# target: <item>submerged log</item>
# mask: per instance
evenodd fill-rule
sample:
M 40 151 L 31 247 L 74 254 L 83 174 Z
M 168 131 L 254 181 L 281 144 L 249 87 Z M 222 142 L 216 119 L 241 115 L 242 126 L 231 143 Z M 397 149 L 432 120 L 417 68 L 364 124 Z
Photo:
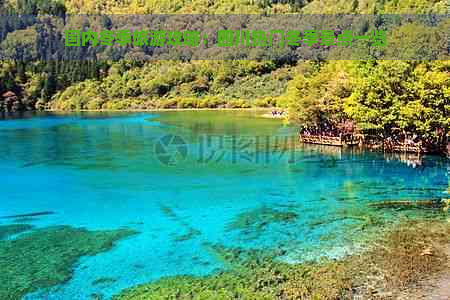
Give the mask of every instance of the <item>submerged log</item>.
M 11 215 L 4 216 L 0 216 L 1 219 L 21 218 L 28 217 L 33 217 L 37 216 L 50 215 L 56 213 L 52 211 L 43 211 L 41 212 L 36 212 L 23 214 Z
M 445 206 L 444 201 L 441 201 L 441 199 L 428 199 L 426 200 L 387 200 L 373 203 L 369 203 L 368 206 L 381 209 L 384 208 L 404 209 L 421 208 L 427 208 L 440 209 Z

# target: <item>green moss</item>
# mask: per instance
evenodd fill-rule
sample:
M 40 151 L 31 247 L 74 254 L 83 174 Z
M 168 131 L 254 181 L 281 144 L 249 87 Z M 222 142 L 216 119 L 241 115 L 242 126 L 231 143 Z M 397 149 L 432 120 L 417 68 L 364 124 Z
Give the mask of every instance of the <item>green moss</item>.
M 168 207 L 169 206 L 160 205 L 160 209 L 163 214 L 169 218 L 173 219 L 177 219 L 177 217 L 172 208 Z
M 372 246 L 362 253 L 353 255 L 340 260 L 329 260 L 299 264 L 287 264 L 274 259 L 279 253 L 255 250 L 246 250 L 239 248 L 228 248 L 221 245 L 209 245 L 208 250 L 231 267 L 227 270 L 203 277 L 187 276 L 168 277 L 154 282 L 137 286 L 124 291 L 112 299 L 117 300 L 194 299 L 319 299 L 386 299 L 381 295 L 392 295 L 392 300 L 409 286 L 416 286 L 427 276 L 443 270 L 446 266 L 445 249 L 450 241 L 450 225 L 446 222 L 423 219 L 419 221 L 405 221 L 378 236 Z
M 269 250 L 251 249 L 247 249 L 236 247 L 231 248 L 218 244 L 214 244 L 204 243 L 203 246 L 209 253 L 213 257 L 217 260 L 222 262 L 224 265 L 230 269 L 234 269 L 244 267 L 251 262 L 260 263 L 265 261 L 270 262 L 276 258 L 285 254 L 286 254 L 285 250 L 279 250 L 275 249 Z
M 70 279 L 72 275 L 72 268 L 81 256 L 92 255 L 111 249 L 116 241 L 131 235 L 137 232 L 127 229 L 122 229 L 107 231 L 91 231 L 81 228 L 74 228 L 67 226 L 56 226 L 33 231 L 14 240 L 0 241 L 0 299 L 18 299 L 28 293 L 43 288 L 47 288 L 64 282 Z
M 12 221 L 15 223 L 24 223 L 33 222 L 38 220 L 38 218 L 30 217 L 19 217 L 21 218 L 17 218 Z
M 422 209 L 426 208 L 437 209 L 441 209 L 444 204 L 440 199 L 427 199 L 425 200 L 386 200 L 367 204 L 371 207 L 382 209 Z
M 33 228 L 33 226 L 32 225 L 24 224 L 12 224 L 10 225 L 4 225 L 0 226 L 0 240 L 7 238 L 10 236 L 29 230 Z
M 195 237 L 196 236 L 201 234 L 201 232 L 200 231 L 193 228 L 189 228 L 187 233 L 182 235 L 177 236 L 174 240 L 175 242 L 179 242 L 189 240 Z
M 298 216 L 295 212 L 289 211 L 283 211 L 265 207 L 259 208 L 238 214 L 233 221 L 228 224 L 227 229 L 230 230 L 240 230 L 252 232 L 259 232 L 264 229 L 267 225 L 277 223 L 284 223 L 293 222 Z
M 221 246 L 212 246 L 211 250 L 217 251 L 217 255 L 234 265 L 232 270 L 204 277 L 180 276 L 165 278 L 156 282 L 139 286 L 125 291 L 114 298 L 115 300 L 148 299 L 273 299 L 281 298 L 302 299 L 332 299 L 345 294 L 349 291 L 349 282 L 344 272 L 340 272 L 343 267 L 339 263 L 331 262 L 317 264 L 291 265 L 274 261 L 272 256 L 269 252 L 254 250 L 232 249 Z M 310 298 L 312 294 L 315 298 Z
M 94 293 L 90 295 L 90 300 L 100 300 L 104 299 L 103 295 L 99 293 Z
M 117 279 L 108 277 L 102 277 L 97 279 L 92 282 L 92 285 L 110 285 L 117 281 Z

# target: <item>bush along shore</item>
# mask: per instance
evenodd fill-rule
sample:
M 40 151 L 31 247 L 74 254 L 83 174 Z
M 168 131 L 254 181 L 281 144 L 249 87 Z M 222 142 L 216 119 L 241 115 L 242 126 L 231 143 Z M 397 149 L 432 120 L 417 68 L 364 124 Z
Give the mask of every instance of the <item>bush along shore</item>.
M 338 61 L 324 64 L 307 75 L 298 75 L 289 84 L 286 97 L 290 121 L 299 125 L 302 134 L 309 136 L 342 137 L 345 142 L 361 141 L 366 147 L 379 148 L 392 152 L 443 153 L 447 151 L 450 119 L 449 109 L 450 99 L 448 92 L 450 86 L 449 67 L 448 61 L 423 62 L 399 61 L 382 61 L 348 62 Z

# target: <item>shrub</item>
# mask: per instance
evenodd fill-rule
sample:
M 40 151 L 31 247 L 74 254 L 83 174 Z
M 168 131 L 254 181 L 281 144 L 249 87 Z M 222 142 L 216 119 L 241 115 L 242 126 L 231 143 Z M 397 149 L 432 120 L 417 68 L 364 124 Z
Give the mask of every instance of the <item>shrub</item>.
M 106 101 L 100 98 L 95 98 L 93 99 L 87 103 L 87 107 L 86 108 L 90 110 L 101 110 L 103 105 Z
M 249 108 L 252 106 L 249 103 L 244 100 L 232 100 L 227 103 L 227 108 Z
M 198 106 L 198 99 L 190 97 L 191 98 L 183 98 L 179 100 L 178 99 L 177 107 L 180 108 L 197 108 Z

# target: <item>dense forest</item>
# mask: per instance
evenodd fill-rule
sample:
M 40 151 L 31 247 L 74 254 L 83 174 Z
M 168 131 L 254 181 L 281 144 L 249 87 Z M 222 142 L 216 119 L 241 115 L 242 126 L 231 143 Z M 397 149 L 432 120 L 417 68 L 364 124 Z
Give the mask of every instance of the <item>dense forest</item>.
M 441 143 L 449 130 L 450 116 L 450 67 L 447 38 L 432 32 L 428 35 L 419 34 L 418 24 L 404 25 L 395 32 L 398 37 L 398 43 L 409 44 L 414 51 L 423 51 L 423 45 L 430 47 L 427 51 L 446 48 L 447 55 L 436 61 L 393 61 L 371 60 L 367 61 L 321 60 L 310 61 L 292 60 L 192 60 L 176 61 L 102 60 L 76 61 L 62 60 L 51 56 L 52 47 L 63 40 L 50 24 L 38 25 L 23 19 L 16 22 L 0 20 L 0 45 L 5 49 L 46 59 L 0 60 L 0 111 L 30 110 L 39 109 L 72 110 L 178 108 L 212 108 L 221 107 L 236 108 L 277 106 L 288 110 L 290 119 L 304 127 L 326 126 L 335 129 L 349 120 L 364 132 L 387 136 L 400 132 L 412 133 L 434 143 Z M 298 0 L 291 1 L 231 0 L 157 1 L 153 0 L 101 1 L 72 0 L 62 1 L 32 0 L 0 1 L 2 11 L 8 14 L 51 15 L 107 13 L 112 14 L 153 14 L 164 13 L 185 14 L 196 13 L 219 14 L 353 13 L 360 14 L 416 14 L 447 13 L 447 1 L 425 0 L 366 0 L 340 1 Z M 72 57 L 82 57 L 87 49 L 69 52 Z M 450 22 L 446 22 L 441 30 L 448 32 Z M 33 53 L 42 49 L 49 53 Z

